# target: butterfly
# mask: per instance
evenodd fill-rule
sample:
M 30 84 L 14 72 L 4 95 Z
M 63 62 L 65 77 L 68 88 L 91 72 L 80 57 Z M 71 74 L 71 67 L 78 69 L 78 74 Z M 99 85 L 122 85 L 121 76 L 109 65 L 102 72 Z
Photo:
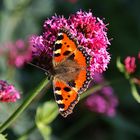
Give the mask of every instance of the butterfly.
M 85 48 L 79 45 L 77 39 L 74 37 L 72 35 L 67 29 L 63 28 L 61 28 L 58 33 L 57 38 L 54 44 L 53 48 L 52 65 L 52 69 L 50 72 L 53 77 L 53 88 L 54 92 L 55 100 L 58 105 L 60 114 L 64 117 L 66 117 L 70 114 L 72 113 L 73 109 L 78 102 L 79 100 L 79 95 L 85 91 L 87 89 L 90 82 L 92 78 L 91 77 L 90 71 L 88 69 L 91 59 L 90 55 L 87 52 Z

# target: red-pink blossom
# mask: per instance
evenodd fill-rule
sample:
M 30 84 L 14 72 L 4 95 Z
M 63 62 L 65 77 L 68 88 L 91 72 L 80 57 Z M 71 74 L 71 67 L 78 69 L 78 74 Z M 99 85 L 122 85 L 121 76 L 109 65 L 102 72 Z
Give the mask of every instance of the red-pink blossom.
M 20 99 L 20 95 L 18 91 L 17 91 L 13 85 L 7 83 L 6 81 L 0 80 L 0 102 L 16 102 L 18 98 L 19 99 Z
M 136 61 L 135 63 L 136 59 L 135 57 L 131 57 L 129 56 L 125 58 L 124 62 L 126 71 L 130 74 L 135 72 L 136 68 Z
M 92 59 L 89 68 L 93 77 L 95 73 L 101 73 L 106 70 L 108 64 L 110 60 L 110 56 L 107 50 L 108 46 L 110 43 L 107 36 L 107 28 L 105 23 L 100 19 L 94 16 L 93 16 L 92 12 L 85 12 L 81 10 L 71 15 L 70 16 L 67 20 L 64 16 L 52 16 L 52 18 L 51 19 L 47 19 L 44 24 L 44 30 L 42 35 L 40 36 L 33 37 L 31 41 L 34 47 L 33 54 L 33 59 L 35 59 L 36 64 L 44 67 L 45 69 L 46 61 L 47 59 L 51 60 L 53 52 L 53 45 L 56 40 L 57 35 L 59 31 L 61 28 L 65 28 L 70 31 L 70 32 L 77 40 L 79 44 L 79 46 L 81 46 L 85 47 Z

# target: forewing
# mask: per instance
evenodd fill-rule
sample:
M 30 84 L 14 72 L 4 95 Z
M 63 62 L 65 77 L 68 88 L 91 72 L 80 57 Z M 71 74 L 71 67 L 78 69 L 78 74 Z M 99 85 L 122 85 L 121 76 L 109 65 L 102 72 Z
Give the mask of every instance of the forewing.
M 75 38 L 73 37 L 72 36 L 69 32 L 68 30 L 62 28 L 59 32 L 55 43 L 54 45 L 53 54 L 53 62 L 54 66 L 55 66 L 63 61 L 75 51 L 78 45 L 78 44 Z

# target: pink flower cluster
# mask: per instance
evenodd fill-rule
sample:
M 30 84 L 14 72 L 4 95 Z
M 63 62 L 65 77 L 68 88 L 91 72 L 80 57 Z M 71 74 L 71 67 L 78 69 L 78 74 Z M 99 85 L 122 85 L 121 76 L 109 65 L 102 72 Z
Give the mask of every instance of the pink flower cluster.
M 108 64 L 110 60 L 110 56 L 108 52 L 107 51 L 108 45 L 110 45 L 110 44 L 107 37 L 107 28 L 103 21 L 98 18 L 94 17 L 92 13 L 90 11 L 88 12 L 79 11 L 75 13 L 77 14 L 69 15 L 71 16 L 67 19 L 62 16 L 54 16 L 50 19 L 47 19 L 44 24 L 44 30 L 43 35 L 39 36 L 33 36 L 31 41 L 33 45 L 34 48 L 33 53 L 33 57 L 40 66 L 43 66 L 45 62 L 47 59 L 52 57 L 53 45 L 56 39 L 58 32 L 61 28 L 65 28 L 69 30 L 74 37 L 78 40 L 79 44 L 80 45 L 86 48 L 87 52 L 92 56 L 92 60 L 90 66 L 90 70 L 93 77 L 95 72 L 99 72 L 97 73 L 101 73 L 106 70 Z
M 15 43 L 11 42 L 4 44 L 4 46 L 1 51 L 3 55 L 7 56 L 8 60 L 8 64 L 12 66 L 18 67 L 18 68 L 23 66 L 26 62 L 28 62 L 32 60 L 32 46 L 26 43 L 22 40 L 17 40 Z
M 20 95 L 18 91 L 17 91 L 13 85 L 7 83 L 6 81 L 0 80 L 0 101 L 3 102 L 16 102 L 17 99 L 20 99 Z
M 112 88 L 113 87 L 107 86 L 98 91 L 94 93 L 87 97 L 86 102 L 85 100 L 85 104 L 90 111 L 95 112 L 101 114 L 107 115 L 107 116 L 111 117 L 115 116 L 116 112 L 116 108 L 118 104 L 118 100 L 116 96 L 115 97 L 114 92 Z M 96 82 L 96 83 L 101 84 L 101 83 L 105 81 L 104 80 L 103 76 L 99 74 L 95 74 Z

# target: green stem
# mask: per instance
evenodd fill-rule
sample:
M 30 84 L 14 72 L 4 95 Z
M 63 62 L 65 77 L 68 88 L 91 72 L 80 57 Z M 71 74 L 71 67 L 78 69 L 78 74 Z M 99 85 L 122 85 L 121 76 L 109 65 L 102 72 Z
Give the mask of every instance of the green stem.
M 48 79 L 45 79 L 35 91 L 36 92 L 32 92 L 16 110 L 4 123 L 0 126 L 0 133 L 1 133 L 11 125 L 19 116 L 29 105 L 33 100 L 33 98 L 34 100 L 36 96 L 41 93 L 45 91 L 44 90 L 48 89 L 50 86 L 50 81 L 49 83 Z

